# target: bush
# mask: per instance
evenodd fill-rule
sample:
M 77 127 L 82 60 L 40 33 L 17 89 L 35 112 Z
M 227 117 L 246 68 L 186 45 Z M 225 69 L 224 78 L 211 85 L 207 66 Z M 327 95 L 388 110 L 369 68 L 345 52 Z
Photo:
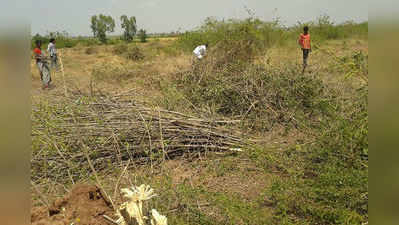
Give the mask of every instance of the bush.
M 301 23 L 289 29 L 291 38 L 298 38 L 298 35 L 303 32 L 303 28 L 305 25 L 309 25 L 311 36 L 312 34 L 312 39 L 314 43 L 318 43 L 322 42 L 326 40 L 332 40 L 350 38 L 355 37 L 353 38 L 357 38 L 368 39 L 368 22 L 361 23 L 357 23 L 350 21 L 345 22 L 341 24 L 336 24 L 332 22 L 330 16 L 324 15 L 319 17 L 316 21 L 312 21 L 305 23 Z
M 194 66 L 192 70 L 180 73 L 178 77 L 177 83 L 187 99 L 199 108 L 209 108 L 215 113 L 227 116 L 239 116 L 247 120 L 248 125 L 257 130 L 268 130 L 272 128 L 276 125 L 283 125 L 287 127 L 293 126 L 298 127 L 303 125 L 305 120 L 307 124 L 318 123 L 318 118 L 328 111 L 328 103 L 325 102 L 326 94 L 326 87 L 320 79 L 315 75 L 304 75 L 298 72 L 295 67 L 289 67 L 284 71 L 276 71 L 268 70 L 261 66 L 224 62 L 218 65 L 219 62 L 208 58 L 209 61 L 204 61 L 199 64 Z
M 125 43 L 121 43 L 121 44 L 116 45 L 113 49 L 114 54 L 122 56 L 130 60 L 134 60 L 135 61 L 144 59 L 144 54 L 143 54 L 141 49 L 137 46 L 136 45 L 130 46 L 129 45 Z
M 269 47 L 277 43 L 283 43 L 285 39 L 284 31 L 278 22 L 269 23 L 260 21 L 261 20 L 251 18 L 244 20 L 238 20 L 218 21 L 209 17 L 198 30 L 185 33 L 180 36 L 177 42 L 178 46 L 186 51 L 192 51 L 197 46 L 205 43 L 209 43 L 210 47 L 218 45 L 224 45 L 224 48 L 228 48 L 228 46 L 238 42 L 245 44 L 247 48 L 250 48 L 253 53 L 258 52 L 262 52 Z
M 232 19 L 219 21 L 211 18 L 206 19 L 202 26 L 196 30 L 186 32 L 179 36 L 177 42 L 177 46 L 186 52 L 190 52 L 197 46 L 205 43 L 209 43 L 211 48 L 217 45 L 227 44 L 227 46 L 237 42 L 247 43 L 247 48 L 251 48 L 253 53 L 263 53 L 272 46 L 279 45 L 284 45 L 287 41 L 296 42 L 299 34 L 303 32 L 303 26 L 308 25 L 311 31 L 313 43 L 319 43 L 326 40 L 340 39 L 353 37 L 360 38 L 367 38 L 368 32 L 368 22 L 358 24 L 353 22 L 347 22 L 340 24 L 334 24 L 328 15 L 324 15 L 319 17 L 316 21 L 312 21 L 287 28 L 280 24 L 278 20 L 271 22 L 262 21 L 254 18 L 250 18 L 243 20 L 236 20 Z
M 121 43 L 119 44 L 114 46 L 112 52 L 113 50 L 113 53 L 117 55 L 121 55 L 127 52 L 128 50 L 128 45 L 125 43 Z
M 144 55 L 139 47 L 135 46 L 130 46 L 128 49 L 128 51 L 124 53 L 124 57 L 130 60 L 136 61 L 145 59 L 144 58 Z
M 94 54 L 96 54 L 98 52 L 97 48 L 93 47 L 88 47 L 85 49 L 85 53 L 89 55 Z

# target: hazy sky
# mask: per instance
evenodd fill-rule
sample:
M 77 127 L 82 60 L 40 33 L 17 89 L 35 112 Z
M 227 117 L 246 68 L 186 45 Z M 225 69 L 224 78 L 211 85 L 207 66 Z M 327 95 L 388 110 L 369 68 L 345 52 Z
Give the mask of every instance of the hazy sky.
M 303 22 L 312 20 L 323 14 L 328 14 L 335 22 L 342 22 L 347 20 L 362 21 L 368 20 L 368 12 L 370 3 L 373 8 L 377 8 L 382 4 L 372 3 L 381 1 L 363 0 L 35 0 L 21 7 L 22 0 L 8 1 L 4 4 L 13 4 L 18 13 L 30 15 L 31 29 L 33 34 L 38 32 L 43 34 L 47 31 L 60 31 L 64 30 L 73 35 L 91 35 L 90 24 L 90 16 L 101 13 L 113 16 L 117 23 L 116 33 L 120 33 L 119 18 L 123 13 L 129 16 L 136 16 L 139 28 L 143 28 L 151 32 L 166 32 L 175 31 L 179 29 L 185 30 L 195 28 L 207 17 L 212 16 L 218 18 L 243 18 L 247 16 L 246 7 L 254 11 L 256 16 L 265 20 L 270 20 L 278 16 L 287 25 L 293 24 L 299 21 Z M 397 0 L 384 0 L 389 4 L 399 5 Z
M 166 32 L 175 31 L 179 29 L 185 30 L 194 28 L 199 25 L 207 17 L 211 16 L 219 18 L 244 18 L 248 15 L 244 7 L 251 9 L 259 18 L 266 20 L 270 20 L 278 16 L 285 23 L 289 25 L 299 21 L 303 22 L 315 19 L 320 15 L 325 14 L 329 15 L 335 22 L 342 22 L 347 20 L 364 21 L 368 19 L 368 4 L 369 0 L 321 0 L 61 0 L 33 0 L 34 14 L 31 20 L 32 34 L 39 33 L 43 34 L 47 31 L 60 31 L 64 30 L 73 35 L 91 35 L 90 24 L 90 16 L 101 13 L 111 15 L 117 21 L 117 28 L 115 33 L 120 33 L 119 17 L 124 14 L 131 16 L 136 16 L 139 28 L 143 28 L 150 32 Z

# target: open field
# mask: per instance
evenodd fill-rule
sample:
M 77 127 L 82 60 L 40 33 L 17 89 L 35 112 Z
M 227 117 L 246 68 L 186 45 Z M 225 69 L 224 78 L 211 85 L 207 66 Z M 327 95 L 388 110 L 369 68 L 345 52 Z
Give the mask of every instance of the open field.
M 159 196 L 150 205 L 168 217 L 168 224 L 362 224 L 368 222 L 368 143 L 367 139 L 368 39 L 353 37 L 321 41 L 314 44 L 307 71 L 302 75 L 302 54 L 295 39 L 267 46 L 265 51 L 251 55 L 251 60 L 233 61 L 220 44 L 211 45 L 207 58 L 199 64 L 193 64 L 192 55 L 179 45 L 179 38 L 154 38 L 147 42 L 113 45 L 76 46 L 59 50 L 65 73 L 58 72 L 53 75 L 53 89 L 42 91 L 40 77 L 33 59 L 31 64 L 32 78 L 32 134 L 33 156 L 32 178 L 34 183 L 32 190 L 33 205 L 42 206 L 69 192 L 76 183 L 100 184 L 116 204 L 122 203 L 122 197 L 116 190 L 133 185 L 149 184 Z M 239 51 L 242 57 L 247 52 L 237 44 Z M 182 141 L 182 136 L 191 138 L 191 142 Z M 77 220 L 68 223 L 82 224 Z M 124 154 L 124 150 L 134 152 Z

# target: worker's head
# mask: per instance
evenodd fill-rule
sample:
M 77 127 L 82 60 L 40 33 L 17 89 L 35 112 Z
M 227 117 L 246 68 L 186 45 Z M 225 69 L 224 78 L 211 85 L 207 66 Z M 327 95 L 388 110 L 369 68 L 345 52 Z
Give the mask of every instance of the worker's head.
M 308 34 L 309 30 L 309 27 L 308 26 L 304 26 L 303 31 L 304 29 L 304 34 Z
M 50 44 L 51 43 L 55 44 L 55 38 L 51 38 L 50 40 Z
M 35 43 L 36 47 L 40 48 L 41 46 L 41 40 L 36 40 Z

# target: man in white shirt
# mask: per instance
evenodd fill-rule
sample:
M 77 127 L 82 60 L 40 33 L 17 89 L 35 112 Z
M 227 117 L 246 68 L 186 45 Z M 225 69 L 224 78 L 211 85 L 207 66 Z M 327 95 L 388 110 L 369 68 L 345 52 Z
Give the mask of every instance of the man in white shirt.
M 208 48 L 208 44 L 204 44 L 206 45 L 201 45 L 196 47 L 193 52 L 196 57 L 200 60 L 201 59 L 205 56 L 207 48 Z
M 55 42 L 56 42 L 54 38 L 51 38 L 49 43 L 48 46 L 47 51 L 50 57 L 51 61 L 51 68 L 56 68 L 57 66 L 57 60 L 58 62 L 57 54 L 55 46 Z

